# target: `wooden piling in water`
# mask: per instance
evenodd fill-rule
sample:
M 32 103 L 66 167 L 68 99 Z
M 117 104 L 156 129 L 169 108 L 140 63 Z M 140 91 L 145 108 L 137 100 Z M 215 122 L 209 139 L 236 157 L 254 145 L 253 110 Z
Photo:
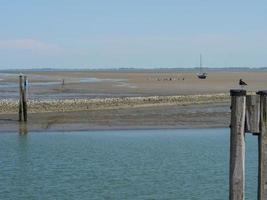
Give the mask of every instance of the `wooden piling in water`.
M 19 121 L 22 122 L 22 121 L 26 122 L 27 120 L 27 99 L 26 94 L 27 90 L 26 92 L 27 84 L 27 78 L 28 77 L 24 76 L 24 79 L 23 78 L 21 74 L 19 77 L 19 94 L 20 92 L 19 99 Z M 23 84 L 23 80 L 25 81 L 24 82 Z
M 258 163 L 258 200 L 266 200 L 267 198 L 267 147 L 266 149 L 267 141 L 267 91 L 261 91 L 257 93 L 260 95 L 260 131 L 258 139 L 258 156 L 259 154 Z
M 245 139 L 245 119 L 246 97 L 246 90 L 230 90 L 231 98 L 231 123 L 230 128 L 231 126 L 230 141 L 230 157 L 229 190 L 229 200 L 244 200 L 245 176 Z
M 27 76 L 24 76 L 24 82 L 23 97 L 23 116 L 25 123 L 27 120 Z
M 22 114 L 23 116 L 23 112 L 22 105 L 23 107 L 22 103 L 22 100 L 23 96 L 22 98 L 23 88 L 23 84 L 22 75 L 20 75 L 19 78 L 19 94 L 20 92 L 19 101 L 19 121 L 21 122 L 23 118 Z
M 259 125 L 260 123 L 260 96 L 258 95 L 247 95 L 246 98 L 246 113 L 245 128 L 245 132 L 249 133 L 253 133 L 254 135 L 258 135 L 260 131 Z

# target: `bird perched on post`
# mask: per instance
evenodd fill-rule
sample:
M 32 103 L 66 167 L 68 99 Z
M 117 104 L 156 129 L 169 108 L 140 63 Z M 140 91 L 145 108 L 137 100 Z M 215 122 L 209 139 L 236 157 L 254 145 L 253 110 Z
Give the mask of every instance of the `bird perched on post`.
M 243 90 L 244 86 L 246 86 L 247 85 L 241 78 L 239 81 L 239 84 Z

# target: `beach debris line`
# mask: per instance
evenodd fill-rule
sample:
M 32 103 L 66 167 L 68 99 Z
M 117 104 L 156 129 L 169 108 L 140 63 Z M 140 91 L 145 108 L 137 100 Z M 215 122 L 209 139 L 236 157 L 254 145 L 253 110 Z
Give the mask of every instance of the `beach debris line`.
M 87 110 L 96 110 L 116 108 L 141 107 L 149 106 L 168 105 L 185 105 L 196 104 L 219 103 L 228 103 L 230 100 L 229 94 L 223 93 L 213 94 L 189 95 L 165 96 L 134 97 L 124 97 L 104 98 L 100 98 L 90 99 L 90 98 L 57 100 L 53 99 L 48 100 L 40 99 L 27 99 L 28 112 L 31 113 L 56 112 L 82 111 Z M 13 113 L 17 113 L 17 108 L 19 102 L 11 99 L 0 100 L 0 113 L 7 113 L 11 114 Z
M 230 136 L 230 156 L 229 179 L 229 200 L 243 200 L 245 192 L 245 133 L 252 133 L 253 135 L 258 137 L 258 195 L 258 200 L 263 200 L 267 199 L 267 190 L 265 189 L 267 186 L 267 116 L 267 91 L 260 91 L 255 95 L 247 95 L 245 90 L 236 89 L 234 90 L 230 90 L 231 98 L 231 113 Z
M 23 76 L 21 73 L 19 76 L 19 91 L 20 95 L 19 100 L 19 121 L 22 122 L 22 121 L 27 122 L 27 76 Z

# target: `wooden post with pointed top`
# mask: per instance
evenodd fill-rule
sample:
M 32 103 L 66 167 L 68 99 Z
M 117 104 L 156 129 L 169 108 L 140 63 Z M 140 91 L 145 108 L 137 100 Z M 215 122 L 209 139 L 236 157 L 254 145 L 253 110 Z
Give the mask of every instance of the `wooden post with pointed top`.
M 230 157 L 229 190 L 229 200 L 244 200 L 245 176 L 245 137 L 245 119 L 246 97 L 246 90 L 230 90 L 231 98 L 231 122 L 230 129 L 231 127 L 230 140 Z

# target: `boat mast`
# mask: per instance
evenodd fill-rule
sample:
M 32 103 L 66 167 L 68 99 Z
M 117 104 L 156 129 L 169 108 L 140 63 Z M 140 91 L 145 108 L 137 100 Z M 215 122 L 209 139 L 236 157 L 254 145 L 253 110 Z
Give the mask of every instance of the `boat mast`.
M 200 73 L 202 73 L 202 54 L 200 54 Z

